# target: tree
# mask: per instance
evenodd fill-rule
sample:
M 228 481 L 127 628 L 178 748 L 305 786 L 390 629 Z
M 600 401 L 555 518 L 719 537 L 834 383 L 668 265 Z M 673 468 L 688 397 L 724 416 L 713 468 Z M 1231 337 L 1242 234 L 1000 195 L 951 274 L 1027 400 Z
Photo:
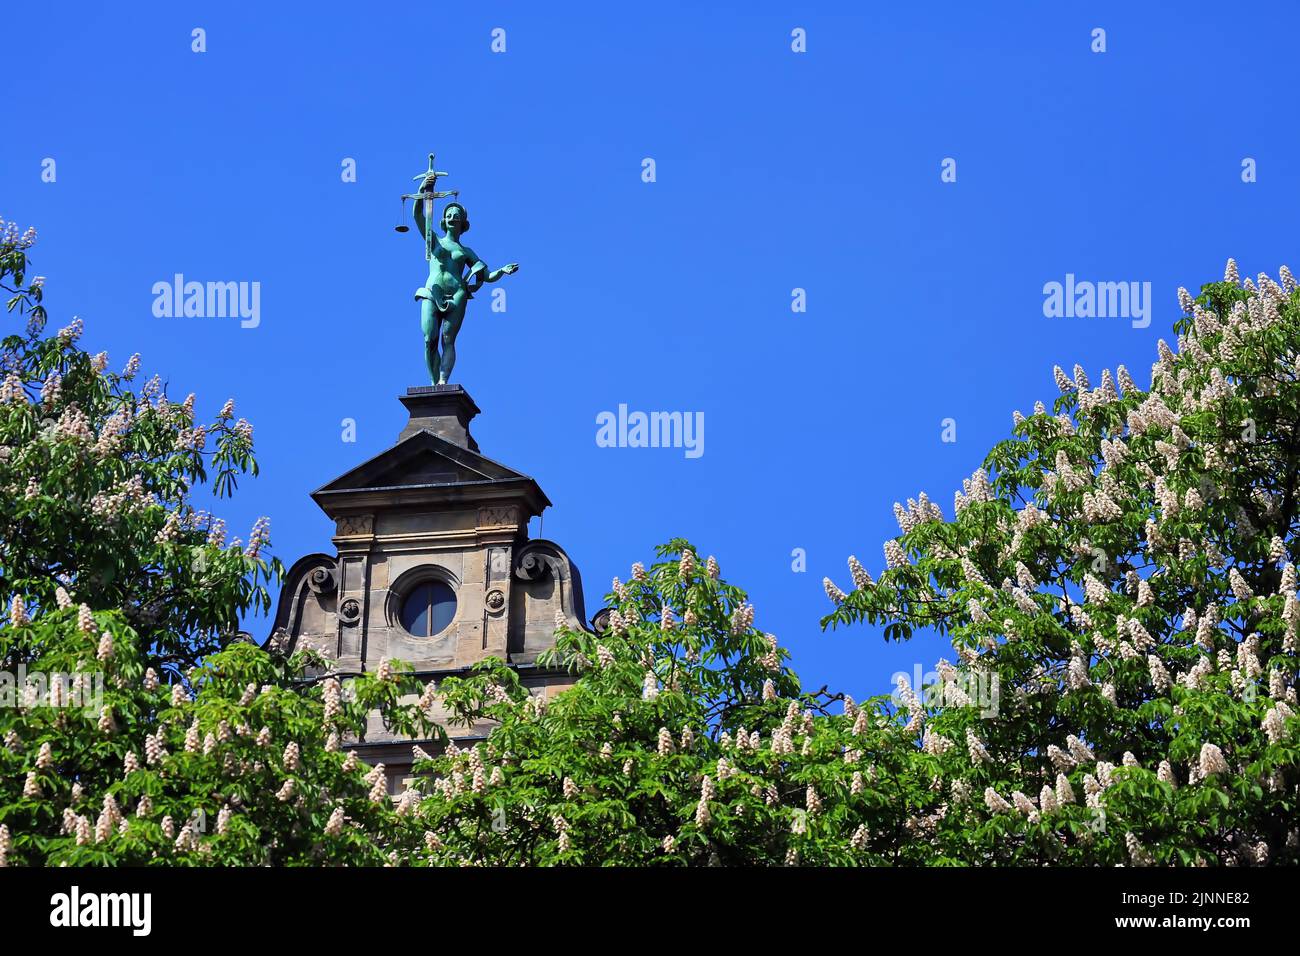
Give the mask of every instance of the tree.
M 1291 271 L 1241 282 L 1230 259 L 1224 281 L 1205 285 L 1197 298 L 1179 289 L 1178 352 L 1161 340 L 1149 390 L 1139 389 L 1122 365 L 1093 389 L 1082 367 L 1054 373 L 1061 393 L 1051 415 L 1041 403 L 1028 418 L 1016 413 L 1014 437 L 999 443 L 957 496 L 951 522 L 924 495 L 895 509 L 902 535 L 884 544 L 887 568 L 876 584 L 862 578 L 849 596 L 826 584 L 838 607 L 825 623 L 883 622 L 887 637 L 905 639 L 921 628 L 952 638 L 959 664 L 939 664 L 940 686 L 910 709 L 943 795 L 935 797 L 933 840 L 936 855 L 974 862 L 1228 864 L 1300 860 L 1297 814 L 1296 671 L 1297 667 L 1296 528 L 1300 470 L 1300 303 Z M 969 686 L 993 687 L 1001 688 L 996 701 L 967 702 Z
M 663 559 L 648 570 L 637 563 L 627 584 L 614 580 L 608 631 L 597 636 L 559 624 L 556 644 L 543 661 L 568 665 L 579 675 L 574 687 L 554 697 L 530 696 L 504 661 L 486 661 L 468 678 L 447 679 L 439 690 L 455 718 L 468 724 L 487 717 L 499 722 L 485 744 L 416 763 L 437 782 L 421 809 L 437 842 L 434 863 L 553 864 L 753 863 L 783 860 L 789 849 L 790 803 L 827 773 L 824 752 L 802 772 L 787 772 L 793 737 L 811 719 L 795 701 L 800 688 L 775 640 L 752 627 L 753 610 L 742 591 L 723 582 L 712 556 L 702 565 L 687 542 L 673 541 L 658 550 Z M 823 710 L 829 694 L 810 695 L 809 705 Z M 770 727 L 774 734 L 766 745 L 759 740 Z
M 394 862 L 423 849 L 422 832 L 405 807 L 391 804 L 383 768 L 373 769 L 342 753 L 341 741 L 360 736 L 368 712 L 379 712 L 399 733 L 437 734 L 418 706 L 400 702 L 422 687 L 390 666 L 351 679 L 323 673 L 321 660 L 301 653 L 285 661 L 236 637 L 240 613 L 269 606 L 266 584 L 279 576 L 279 563 L 267 560 L 268 523 L 259 520 L 246 547 L 225 543 L 223 522 L 192 507 L 192 495 L 212 468 L 218 494 L 233 492 L 238 475 L 256 471 L 249 424 L 231 420 L 231 402 L 207 427 L 194 424 L 194 397 L 173 403 L 154 377 L 137 395 L 128 389 L 140 366 L 134 356 L 121 374 L 107 373 L 107 355 L 90 356 L 78 348 L 79 321 L 44 338 L 43 279 L 26 282 L 27 252 L 36 235 L 0 223 L 0 282 L 12 295 L 8 309 L 28 318 L 26 333 L 4 338 L 0 393 L 0 592 L 8 611 L 0 639 L 0 864 L 313 864 Z
M 264 518 L 252 529 L 246 549 L 227 545 L 225 522 L 193 506 L 193 491 L 214 471 L 213 492 L 219 497 L 233 493 L 241 474 L 257 474 L 249 422 L 232 420 L 234 403 L 228 400 L 211 423 L 197 424 L 193 394 L 179 403 L 169 398 L 158 375 L 133 392 L 141 357 L 133 355 L 119 374 L 108 370 L 107 352 L 91 356 L 76 346 L 84 326 L 78 319 L 47 337 L 43 276 L 26 283 L 27 250 L 36 239 L 32 228 L 22 235 L 9 223 L 0 242 L 0 286 L 11 294 L 7 311 L 27 318 L 26 333 L 6 336 L 0 344 L 0 487 L 0 593 L 31 608 L 54 607 L 60 589 L 92 607 L 119 608 L 150 650 L 152 664 L 175 675 L 235 638 L 240 613 L 270 608 L 268 584 L 282 572 L 278 563 L 262 559 L 269 526 Z
M 246 548 L 224 545 L 216 519 L 191 510 L 189 495 L 204 478 L 206 439 L 223 493 L 253 465 L 250 430 L 222 416 L 197 436 L 190 402 L 170 403 L 156 386 L 134 396 L 102 360 L 76 349 L 77 324 L 45 340 L 41 281 L 23 285 L 29 236 L 0 231 L 0 279 L 13 282 L 11 308 L 31 318 L 27 335 L 4 339 L 0 425 L 0 582 L 10 613 L 0 632 L 3 668 L 40 678 L 0 687 L 0 865 L 48 863 L 514 865 L 1245 864 L 1298 863 L 1296 520 L 1300 504 L 1300 296 L 1290 272 L 1241 283 L 1231 260 L 1226 280 L 1186 294 L 1176 353 L 1163 342 L 1146 391 L 1121 366 L 1093 389 L 1082 368 L 1054 372 L 1061 397 L 1023 417 L 957 494 L 951 521 L 923 494 L 896 509 L 901 535 L 886 542 L 879 581 L 851 556 L 852 592 L 824 582 L 835 607 L 823 627 L 872 622 L 890 639 L 939 639 L 957 661 L 938 660 L 935 681 L 859 702 L 829 689 L 803 691 L 775 637 L 758 629 L 748 597 L 682 539 L 661 546 L 656 562 L 612 583 L 608 626 L 597 635 L 557 622 L 555 647 L 542 660 L 572 670 L 575 684 L 555 697 L 536 696 L 497 658 L 427 688 L 385 661 L 374 674 L 342 675 L 309 653 L 284 658 L 233 638 L 240 612 L 265 605 L 265 584 L 277 574 L 262 522 Z M 435 703 L 457 723 L 493 722 L 487 741 L 417 755 L 415 780 L 390 798 L 384 772 L 341 752 L 375 711 L 398 733 L 436 740 Z

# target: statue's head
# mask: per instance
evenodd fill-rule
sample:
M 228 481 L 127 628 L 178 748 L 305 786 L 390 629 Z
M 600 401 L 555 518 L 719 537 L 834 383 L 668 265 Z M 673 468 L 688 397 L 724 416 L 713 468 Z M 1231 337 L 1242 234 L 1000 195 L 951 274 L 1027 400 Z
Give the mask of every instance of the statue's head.
M 470 225 L 465 208 L 457 202 L 452 202 L 445 206 L 442 217 L 442 223 L 445 234 L 459 236 L 469 231 Z

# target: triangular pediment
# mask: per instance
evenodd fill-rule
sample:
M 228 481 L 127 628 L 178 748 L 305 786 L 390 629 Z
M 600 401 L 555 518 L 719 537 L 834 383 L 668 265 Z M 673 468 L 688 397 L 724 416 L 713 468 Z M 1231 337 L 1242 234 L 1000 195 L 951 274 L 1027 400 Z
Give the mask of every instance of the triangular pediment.
M 457 485 L 507 481 L 532 481 L 529 477 L 468 449 L 443 439 L 427 431 L 419 431 L 323 486 L 312 494 L 428 487 L 440 485 Z

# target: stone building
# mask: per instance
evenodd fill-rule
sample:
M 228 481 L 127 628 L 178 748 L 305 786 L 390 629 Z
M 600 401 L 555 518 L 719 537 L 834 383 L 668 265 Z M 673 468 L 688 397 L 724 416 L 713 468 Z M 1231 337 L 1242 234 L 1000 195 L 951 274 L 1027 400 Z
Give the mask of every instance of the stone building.
M 480 410 L 460 385 L 413 387 L 399 398 L 410 414 L 394 445 L 313 492 L 311 497 L 335 523 L 334 552 L 305 555 L 290 567 L 278 603 L 271 640 L 286 651 L 310 646 L 334 661 L 339 674 L 373 671 L 385 657 L 409 663 L 423 681 L 463 673 L 486 656 L 500 657 L 516 668 L 531 693 L 552 695 L 572 683 L 567 672 L 538 665 L 538 655 L 552 645 L 558 611 L 572 628 L 587 628 L 580 574 L 563 550 L 551 541 L 528 538 L 529 520 L 551 504 L 535 480 L 483 456 L 468 427 Z M 409 775 L 413 743 L 433 752 L 432 742 L 395 739 L 375 717 L 354 747 L 368 763 L 385 763 L 392 791 Z M 447 727 L 459 745 L 483 737 L 489 727 Z

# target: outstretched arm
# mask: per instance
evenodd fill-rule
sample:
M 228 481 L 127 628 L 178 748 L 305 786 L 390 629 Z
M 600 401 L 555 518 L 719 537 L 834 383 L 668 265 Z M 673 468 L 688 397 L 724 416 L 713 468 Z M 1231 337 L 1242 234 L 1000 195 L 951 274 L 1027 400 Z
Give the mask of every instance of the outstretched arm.
M 519 270 L 519 265 L 515 263 L 510 263 L 498 270 L 489 270 L 486 264 L 467 248 L 467 252 L 471 263 L 470 271 L 467 277 L 467 285 L 471 294 L 479 289 L 484 284 L 498 281 L 502 276 L 512 274 Z

